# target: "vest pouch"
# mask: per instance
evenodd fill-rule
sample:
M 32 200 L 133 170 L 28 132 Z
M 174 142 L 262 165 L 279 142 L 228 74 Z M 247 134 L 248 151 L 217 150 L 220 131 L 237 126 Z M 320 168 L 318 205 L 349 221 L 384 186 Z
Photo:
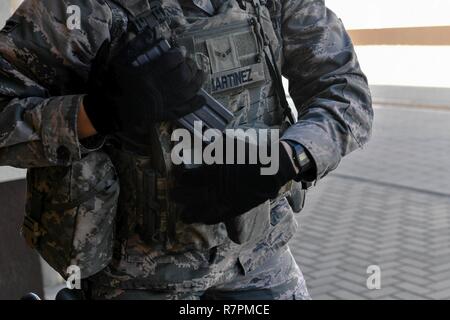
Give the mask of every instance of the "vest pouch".
M 257 241 L 262 239 L 270 226 L 270 209 L 271 211 L 270 201 L 266 201 L 266 202 L 244 214 L 226 221 L 225 223 L 229 238 L 234 242 L 238 244 L 246 244 Z
M 36 250 L 58 273 L 67 278 L 70 266 L 78 267 L 82 278 L 90 277 L 107 266 L 112 258 L 114 234 L 114 225 L 119 193 L 119 181 L 114 167 L 106 152 L 93 152 L 68 167 L 55 167 L 30 169 L 27 176 L 28 190 L 28 198 L 24 223 L 22 229 L 22 234 L 29 246 Z
M 271 201 L 269 200 L 242 215 L 238 216 L 227 221 L 225 223 L 229 238 L 234 242 L 241 245 L 244 244 L 254 243 L 264 238 L 271 225 Z M 269 143 L 266 141 L 278 141 L 279 137 L 278 130 L 280 129 L 275 126 L 270 127 L 263 123 L 258 122 L 259 120 L 255 119 L 255 122 L 242 121 L 237 128 L 242 132 L 236 131 L 238 139 L 245 141 L 245 135 L 240 137 L 241 133 L 245 133 L 248 129 L 263 129 L 266 131 L 256 131 L 258 143 Z M 290 183 L 284 186 L 280 191 L 280 196 L 284 196 L 286 193 L 286 188 L 290 188 Z M 274 132 L 278 134 L 271 134 Z
M 306 194 L 307 190 L 301 182 L 293 182 L 290 191 L 286 197 L 294 213 L 299 213 L 303 210 L 306 198 Z
M 127 150 L 111 147 L 108 151 L 112 158 L 120 177 L 121 192 L 119 201 L 118 216 L 118 237 L 122 240 L 126 239 L 131 235 L 137 233 L 144 242 L 148 244 L 161 244 L 166 240 L 168 231 L 168 225 L 171 221 L 168 215 L 166 193 L 167 195 L 167 180 L 155 167 L 153 163 L 153 157 L 145 155 L 141 155 Z

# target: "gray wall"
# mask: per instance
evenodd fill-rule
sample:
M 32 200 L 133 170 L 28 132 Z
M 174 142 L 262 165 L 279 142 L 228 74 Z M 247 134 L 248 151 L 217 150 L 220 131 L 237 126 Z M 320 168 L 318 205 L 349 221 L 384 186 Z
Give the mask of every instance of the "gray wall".
M 13 11 L 14 10 L 19 6 L 22 1 L 23 0 L 0 0 L 0 26 L 1 28 L 4 24 L 6 20 Z
M 3 27 L 5 21 L 9 15 L 10 11 L 10 6 L 8 2 L 8 1 L 3 0 L 1 1 L 0 2 L 0 27 Z
M 24 212 L 25 190 L 25 182 L 23 179 L 24 172 L 10 168 L 0 167 L 0 299 L 18 299 L 26 293 L 32 291 L 42 295 L 43 291 L 40 259 L 32 250 L 28 248 L 19 233 L 23 218 Z M 2 28 L 12 9 L 11 5 L 20 1 L 0 0 L 0 28 Z
M 376 86 L 371 86 L 371 90 L 373 98 L 375 104 L 396 105 L 411 107 L 434 108 L 450 110 L 450 88 L 419 87 L 397 86 L 388 86 L 378 85 Z
M 13 9 L 17 7 L 21 1 L 9 0 L 0 0 L 0 27 L 3 27 L 4 24 L 7 19 L 11 13 Z
M 5 182 L 0 184 L 0 299 L 18 299 L 26 293 L 30 291 L 34 291 L 42 295 L 42 287 L 41 266 L 39 258 L 32 250 L 27 247 L 19 232 L 23 220 L 25 191 L 25 180 L 15 181 Z

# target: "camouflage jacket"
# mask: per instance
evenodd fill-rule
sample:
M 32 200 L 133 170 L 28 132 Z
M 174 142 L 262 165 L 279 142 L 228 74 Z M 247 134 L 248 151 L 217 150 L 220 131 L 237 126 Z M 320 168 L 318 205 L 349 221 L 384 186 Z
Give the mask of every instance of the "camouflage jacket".
M 99 145 L 80 144 L 77 133 L 77 114 L 85 92 L 91 63 L 102 43 L 107 39 L 113 43 L 127 30 L 127 17 L 124 11 L 105 0 L 90 1 L 74 0 L 25 0 L 0 34 L 0 164 L 30 169 L 69 165 L 81 159 L 84 154 L 95 151 Z M 308 150 L 315 162 L 317 171 L 311 180 L 319 180 L 337 167 L 342 157 L 365 144 L 370 137 L 373 114 L 369 90 L 366 78 L 360 69 L 351 41 L 340 20 L 325 5 L 323 0 L 269 0 L 272 21 L 281 46 L 276 50 L 283 74 L 289 81 L 289 91 L 299 114 L 299 121 L 286 131 L 283 138 L 300 143 Z M 165 0 L 165 5 L 176 14 L 181 5 L 185 15 L 200 15 L 204 14 L 188 0 Z M 69 28 L 67 21 L 71 17 L 67 8 L 76 4 L 80 9 L 80 28 Z M 292 235 L 292 230 L 283 234 L 287 230 L 279 229 L 269 237 L 277 238 L 281 235 L 287 239 Z M 136 7 L 147 1 L 127 2 Z M 184 256 L 187 264 L 196 257 Z M 217 0 L 213 3 L 223 2 L 227 0 Z

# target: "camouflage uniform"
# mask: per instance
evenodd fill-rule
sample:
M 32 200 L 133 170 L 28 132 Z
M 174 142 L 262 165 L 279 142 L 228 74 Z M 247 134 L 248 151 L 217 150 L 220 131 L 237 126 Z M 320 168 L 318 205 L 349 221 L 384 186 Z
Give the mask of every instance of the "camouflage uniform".
M 260 239 L 240 245 L 228 239 L 225 225 L 184 225 L 171 213 L 176 211 L 167 191 L 173 183 L 169 161 L 171 124 L 163 123 L 158 128 L 163 166 L 153 171 L 153 155 L 139 157 L 110 146 L 104 147 L 118 173 L 120 184 L 117 218 L 118 227 L 113 260 L 107 267 L 91 278 L 93 298 L 182 298 L 230 298 L 229 292 L 244 291 L 260 297 L 287 299 L 308 297 L 303 277 L 288 249 L 288 243 L 297 229 L 294 214 L 285 197 L 263 204 L 270 221 Z M 56 168 L 72 166 L 91 153 L 98 153 L 104 142 L 100 137 L 80 142 L 77 135 L 77 115 L 84 94 L 92 61 L 105 39 L 117 47 L 128 31 L 129 14 L 145 10 L 149 3 L 144 0 L 103 1 L 61 0 L 25 0 L 0 35 L 0 164 L 28 168 L 30 178 L 38 169 L 43 181 L 29 181 L 29 190 L 36 186 L 59 184 L 52 172 Z M 284 133 L 283 138 L 302 144 L 311 154 L 317 169 L 311 180 L 319 180 L 337 167 L 342 157 L 365 144 L 370 137 L 373 114 L 367 80 L 361 71 L 351 42 L 341 22 L 325 5 L 323 0 L 267 0 L 270 18 L 266 17 L 273 27 L 269 37 L 282 73 L 290 82 L 290 92 L 299 113 L 299 121 Z M 246 124 L 251 127 L 261 125 L 272 127 L 279 125 L 281 114 L 270 102 L 273 92 L 271 81 L 267 81 L 259 92 L 261 101 L 257 107 L 249 103 L 254 95 L 250 89 L 215 94 L 236 116 L 234 123 Z M 207 15 L 188 0 L 163 0 L 164 6 L 171 17 L 172 24 L 182 30 L 192 21 L 200 21 Z M 75 4 L 81 8 L 81 29 L 69 30 L 66 24 L 68 6 Z M 108 197 L 94 195 L 93 202 L 115 213 L 115 194 Z M 213 4 L 219 11 L 237 4 L 235 0 L 214 0 Z M 145 216 L 150 207 L 158 218 L 157 228 Z M 149 240 L 141 229 L 155 228 Z M 84 179 L 89 181 L 89 170 L 81 170 Z M 78 263 L 84 258 L 67 257 Z M 50 212 L 49 219 L 57 219 L 54 212 Z M 154 186 L 153 199 L 147 196 Z M 211 28 L 206 18 L 204 28 Z M 55 198 L 64 198 L 63 194 L 56 194 Z M 257 293 L 270 292 L 265 297 Z M 149 178 L 154 185 L 148 186 Z M 45 171 L 49 178 L 45 181 Z

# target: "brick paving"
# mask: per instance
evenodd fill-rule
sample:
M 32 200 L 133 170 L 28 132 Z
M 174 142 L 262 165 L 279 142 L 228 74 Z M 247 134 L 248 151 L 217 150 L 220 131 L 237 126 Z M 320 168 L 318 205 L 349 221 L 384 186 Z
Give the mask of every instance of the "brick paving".
M 313 299 L 450 299 L 450 112 L 378 107 L 375 112 L 376 116 L 373 139 L 366 148 L 347 157 L 337 171 L 324 179 L 314 190 L 310 191 L 305 211 L 297 216 L 301 229 L 291 244 L 291 248 L 306 278 Z M 381 290 L 369 290 L 366 285 L 367 275 L 366 270 L 369 265 L 378 265 L 381 269 Z

